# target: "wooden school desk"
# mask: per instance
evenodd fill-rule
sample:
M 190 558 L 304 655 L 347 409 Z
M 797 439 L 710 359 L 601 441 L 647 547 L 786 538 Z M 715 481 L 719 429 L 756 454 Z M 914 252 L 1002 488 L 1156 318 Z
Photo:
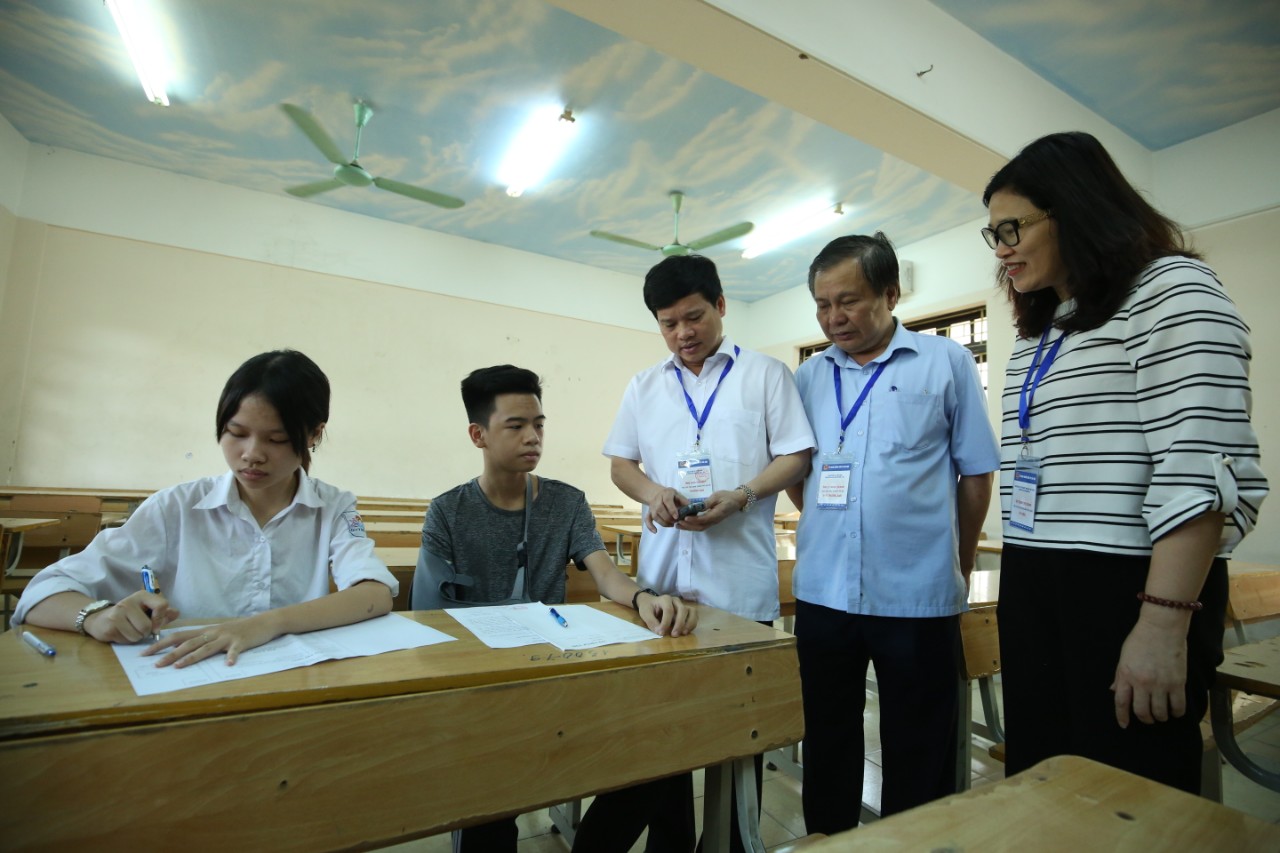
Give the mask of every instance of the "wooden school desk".
M 1246 777 L 1275 791 L 1280 792 L 1280 774 L 1257 764 L 1243 752 L 1236 741 L 1233 725 L 1231 690 L 1236 690 L 1271 698 L 1280 698 L 1280 637 L 1226 649 L 1223 663 L 1218 667 L 1215 682 L 1210 693 L 1210 714 L 1214 736 L 1221 754 Z
M 60 519 L 48 518 L 0 517 L 0 568 L 6 573 L 17 564 L 21 550 L 21 542 L 23 534 L 31 530 L 55 526 L 61 523 Z
M 361 848 L 402 841 L 708 765 L 708 791 L 723 782 L 722 764 L 800 739 L 803 725 L 794 639 L 784 633 L 705 607 L 694 636 L 565 653 L 545 645 L 489 650 L 442 611 L 410 615 L 460 640 L 147 697 L 136 697 L 109 646 L 70 633 L 36 629 L 39 636 L 57 648 L 56 658 L 43 658 L 13 631 L 0 636 L 0 833 L 6 848 L 114 849 L 127 836 L 151 849 L 308 851 Z M 710 833 L 728 844 L 721 812 L 712 812 L 706 825 Z M 606 602 L 596 607 L 629 620 L 633 611 Z
M 883 851 L 1126 851 L 1272 851 L 1280 849 L 1280 827 L 1200 797 L 1076 756 L 1057 756 L 1003 781 L 954 795 L 805 847 L 805 853 L 831 853 L 856 849 Z
M 635 563 L 638 556 L 639 543 L 644 529 L 640 523 L 631 524 L 615 523 L 603 523 L 598 525 L 598 529 L 603 538 L 611 535 L 616 537 L 616 545 L 614 553 L 615 563 L 625 572 L 633 576 L 637 573 Z M 606 549 L 608 543 L 606 538 Z

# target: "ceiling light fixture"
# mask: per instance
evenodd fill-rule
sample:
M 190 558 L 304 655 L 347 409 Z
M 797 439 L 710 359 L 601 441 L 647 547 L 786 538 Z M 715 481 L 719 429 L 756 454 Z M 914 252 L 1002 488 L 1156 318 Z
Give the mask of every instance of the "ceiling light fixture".
M 757 228 L 746 239 L 742 259 L 751 259 L 831 224 L 844 213 L 842 202 L 834 205 L 827 204 L 817 211 L 810 205 L 798 208 L 792 214 L 776 219 Z
M 103 0 L 115 22 L 148 100 L 158 105 L 170 106 L 165 83 L 163 53 L 157 40 L 151 37 L 151 33 L 140 18 L 137 7 L 132 0 Z
M 513 140 L 498 171 L 498 181 L 507 186 L 506 194 L 512 197 L 519 197 L 529 188 L 541 182 L 553 164 L 560 158 L 577 130 L 575 118 L 569 108 L 550 107 L 535 111 Z

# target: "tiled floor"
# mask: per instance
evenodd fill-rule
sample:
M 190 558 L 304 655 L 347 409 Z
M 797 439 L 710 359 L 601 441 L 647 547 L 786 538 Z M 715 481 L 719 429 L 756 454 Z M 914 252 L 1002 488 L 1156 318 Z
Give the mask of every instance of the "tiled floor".
M 766 769 L 764 776 L 761 837 L 768 850 L 776 850 L 804 834 L 799 781 L 780 771 Z M 1226 805 L 1273 823 L 1280 823 L 1280 795 L 1249 781 L 1227 764 L 1223 769 L 1223 798 Z M 1273 714 L 1241 735 L 1239 740 L 1245 752 L 1270 769 L 1280 771 L 1280 714 Z M 561 836 L 552 832 L 552 825 L 545 809 L 521 817 L 518 823 L 520 831 L 519 853 L 565 853 L 568 849 Z M 881 777 L 878 729 L 879 719 L 876 695 L 869 691 L 865 721 L 867 754 L 864 776 L 864 799 L 878 809 Z M 1004 778 L 1003 764 L 990 758 L 986 749 L 991 743 L 975 737 L 972 749 L 971 784 L 976 787 Z M 446 834 L 385 848 L 396 853 L 449 853 L 452 847 Z M 701 829 L 702 772 L 695 775 L 696 815 Z M 976 692 L 973 704 L 976 717 L 982 714 Z M 644 850 L 643 837 L 633 848 L 633 853 Z

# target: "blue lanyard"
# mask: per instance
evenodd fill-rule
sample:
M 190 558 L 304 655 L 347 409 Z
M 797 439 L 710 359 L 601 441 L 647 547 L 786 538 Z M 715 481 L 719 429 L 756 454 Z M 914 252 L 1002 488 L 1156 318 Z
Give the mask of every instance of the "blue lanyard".
M 740 347 L 734 346 L 734 357 L 729 359 L 718 380 L 715 388 L 708 399 L 701 415 L 697 412 L 696 407 L 686 388 L 678 365 L 673 360 L 672 367 L 685 399 L 689 410 L 697 426 L 697 432 L 695 440 L 695 447 L 700 446 L 700 438 L 702 429 L 705 424 L 713 405 L 720 386 L 734 365 L 736 359 L 740 354 Z
M 1028 443 L 1028 434 L 1030 419 L 1029 412 L 1036 389 L 1054 361 L 1067 334 L 1064 330 L 1050 348 L 1043 361 L 1039 360 L 1051 327 L 1046 327 L 1039 342 L 1031 365 L 1024 379 L 1020 393 L 1018 423 L 1021 430 L 1021 441 L 1024 445 Z
M 847 414 L 841 417 L 840 434 L 836 453 L 839 454 L 842 450 L 845 433 L 849 425 L 854 419 L 872 388 L 887 365 L 887 361 L 880 363 L 871 377 L 864 386 Z M 843 408 L 841 370 L 840 365 L 833 361 L 834 382 L 838 416 Z

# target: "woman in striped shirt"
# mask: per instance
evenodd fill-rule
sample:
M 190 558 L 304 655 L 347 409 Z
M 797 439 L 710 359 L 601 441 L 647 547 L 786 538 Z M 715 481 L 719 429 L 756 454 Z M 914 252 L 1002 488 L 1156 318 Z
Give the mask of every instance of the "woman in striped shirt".
M 1159 213 L 1128 183 L 1100 143 L 1087 133 L 1061 133 L 1032 142 L 992 178 L 983 194 L 991 219 L 983 234 L 999 262 L 997 277 L 1012 304 L 1019 337 L 1007 367 L 1003 404 L 1001 492 L 1004 536 L 999 612 L 1010 774 L 1055 754 L 1080 754 L 1198 794 L 1202 746 L 1199 725 L 1221 649 L 1227 591 L 1226 556 L 1254 524 L 1268 485 L 1260 470 L 1258 441 L 1249 422 L 1249 332 L 1215 274 L 1185 245 L 1177 225 Z

